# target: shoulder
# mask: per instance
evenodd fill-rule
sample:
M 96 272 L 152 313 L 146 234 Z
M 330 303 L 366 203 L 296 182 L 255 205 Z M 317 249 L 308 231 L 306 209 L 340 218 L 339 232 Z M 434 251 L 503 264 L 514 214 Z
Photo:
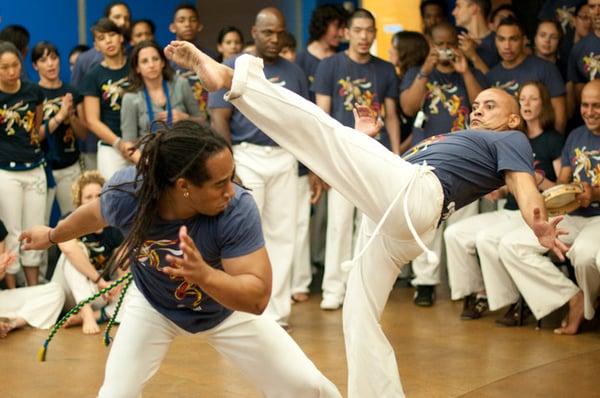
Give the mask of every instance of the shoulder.
M 124 94 L 122 100 L 123 105 L 136 105 L 141 102 L 141 92 L 139 91 L 129 91 Z
M 548 142 L 552 144 L 558 144 L 562 145 L 564 143 L 565 139 L 564 137 L 555 130 L 551 129 L 552 130 L 547 130 L 543 132 L 543 135 Z
M 588 134 L 588 130 L 586 126 L 584 125 L 583 125 L 571 131 L 567 138 L 566 142 L 566 146 L 567 146 L 579 140 L 587 134 Z

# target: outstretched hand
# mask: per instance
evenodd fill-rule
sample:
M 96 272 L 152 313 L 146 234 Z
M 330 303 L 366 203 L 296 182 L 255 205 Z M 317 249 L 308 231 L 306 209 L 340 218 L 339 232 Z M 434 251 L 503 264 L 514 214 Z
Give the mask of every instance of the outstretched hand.
M 13 253 L 9 251 L 0 254 L 0 279 L 1 281 L 4 277 L 6 272 L 6 270 L 16 259 L 16 255 Z
M 556 227 L 562 221 L 563 216 L 556 217 L 548 221 L 543 218 L 539 208 L 535 208 L 532 229 L 534 233 L 537 237 L 540 244 L 554 253 L 562 262 L 566 259 L 564 255 L 569 249 L 566 244 L 559 240 L 559 236 L 568 234 L 568 231 Z
M 353 111 L 354 118 L 355 124 L 355 129 L 364 133 L 372 137 L 376 137 L 379 132 L 383 126 L 383 122 L 376 112 L 368 106 L 359 104 L 355 104 Z
M 21 233 L 18 239 L 21 243 L 21 248 L 24 250 L 44 250 L 52 246 L 52 244 L 49 239 L 50 233 L 51 228 L 43 225 L 39 225 L 31 228 Z
M 186 226 L 181 226 L 179 233 L 180 248 L 183 253 L 183 257 L 177 257 L 167 254 L 166 259 L 170 265 L 162 268 L 160 270 L 173 278 L 182 278 L 188 282 L 200 285 L 212 268 L 205 262 L 193 241 L 188 235 Z

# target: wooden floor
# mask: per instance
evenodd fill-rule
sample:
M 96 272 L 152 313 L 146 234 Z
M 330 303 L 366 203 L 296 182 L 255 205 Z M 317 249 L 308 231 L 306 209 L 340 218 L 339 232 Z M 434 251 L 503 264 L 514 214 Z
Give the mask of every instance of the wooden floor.
M 396 351 L 403 384 L 408 397 L 600 397 L 600 332 L 596 330 L 573 337 L 557 336 L 552 333 L 550 321 L 540 330 L 535 330 L 534 324 L 512 329 L 495 327 L 494 320 L 499 314 L 491 314 L 478 321 L 459 321 L 461 305 L 441 297 L 433 308 L 418 308 L 411 303 L 412 289 L 398 287 L 392 294 L 383 318 L 383 325 Z M 78 328 L 61 331 L 52 343 L 45 363 L 36 362 L 36 352 L 46 335 L 45 331 L 29 329 L 12 333 L 6 340 L 0 340 L 0 398 L 57 397 L 94 397 L 103 377 L 103 369 L 108 350 L 102 345 L 100 336 L 83 336 Z M 144 398 L 173 397 L 259 397 L 258 392 L 238 371 L 197 338 L 179 338 L 173 345 L 159 372 L 145 389 Z M 346 394 L 346 371 L 340 312 L 323 312 L 318 308 L 319 298 L 314 295 L 309 302 L 295 305 L 291 321 L 293 327 L 292 336 L 325 374 Z

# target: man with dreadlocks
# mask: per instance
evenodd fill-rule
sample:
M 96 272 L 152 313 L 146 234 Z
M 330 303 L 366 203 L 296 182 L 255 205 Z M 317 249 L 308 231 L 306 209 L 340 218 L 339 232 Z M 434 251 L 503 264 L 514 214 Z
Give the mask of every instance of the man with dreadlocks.
M 233 183 L 234 165 L 231 146 L 219 134 L 194 122 L 182 121 L 143 138 L 139 144 L 142 154 L 136 169 L 130 167 L 118 171 L 105 186 L 100 198 L 81 206 L 54 228 L 38 226 L 21 235 L 24 249 L 43 248 L 96 231 L 108 225 L 118 227 L 126 236 L 122 251 L 130 255 L 116 259 L 116 266 L 130 265 L 134 281 L 130 291 L 126 310 L 107 361 L 105 378 L 98 397 L 137 397 L 159 366 L 175 336 L 197 333 L 203 335 L 214 348 L 240 368 L 266 397 L 341 397 L 335 386 L 325 378 L 291 338 L 276 322 L 260 314 L 267 306 L 271 290 L 271 268 L 265 247 L 258 211 L 250 193 Z

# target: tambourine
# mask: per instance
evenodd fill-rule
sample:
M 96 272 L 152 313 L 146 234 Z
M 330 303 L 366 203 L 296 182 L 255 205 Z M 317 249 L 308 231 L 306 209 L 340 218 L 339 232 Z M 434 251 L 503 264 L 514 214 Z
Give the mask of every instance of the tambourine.
M 542 195 L 544 199 L 548 215 L 552 217 L 569 213 L 579 208 L 580 204 L 576 197 L 576 195 L 584 192 L 583 186 L 580 184 L 573 183 L 575 184 L 558 184 L 542 192 Z

